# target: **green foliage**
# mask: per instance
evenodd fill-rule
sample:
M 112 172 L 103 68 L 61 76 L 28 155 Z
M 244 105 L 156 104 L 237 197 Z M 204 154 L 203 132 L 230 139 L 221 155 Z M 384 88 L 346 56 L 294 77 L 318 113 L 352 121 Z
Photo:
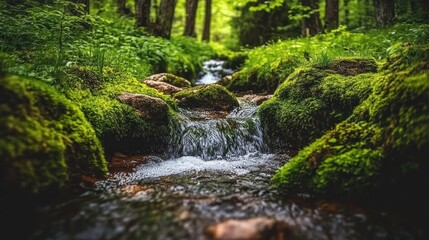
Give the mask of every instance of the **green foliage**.
M 370 95 L 356 108 L 350 117 L 307 147 L 302 150 L 288 163 L 281 168 L 273 178 L 273 184 L 291 194 L 303 192 L 333 196 L 357 196 L 388 197 L 401 195 L 411 199 L 417 199 L 423 196 L 422 190 L 427 189 L 429 180 L 427 176 L 429 165 L 426 160 L 429 149 L 429 75 L 428 67 L 429 57 L 429 50 L 428 45 L 401 44 L 396 51 L 391 52 L 382 68 L 384 70 L 373 82 L 373 88 Z
M 388 54 L 395 50 L 391 46 L 402 42 L 417 43 L 426 43 L 429 39 L 429 25 L 423 24 L 419 25 L 401 24 L 391 28 L 383 29 L 371 30 L 364 32 L 353 32 L 347 31 L 345 27 L 340 28 L 334 31 L 309 38 L 304 38 L 279 41 L 256 48 L 250 51 L 248 55 L 249 56 L 240 72 L 239 78 L 233 80 L 228 89 L 235 91 L 245 91 L 250 90 L 258 92 L 269 91 L 274 91 L 279 83 L 280 84 L 298 67 L 307 65 L 325 68 L 334 63 L 336 58 L 356 57 L 372 58 L 378 60 L 385 59 Z M 368 67 L 373 73 L 375 65 L 370 63 Z
M 189 88 L 181 91 L 173 96 L 178 100 L 180 106 L 188 108 L 200 108 L 216 110 L 231 110 L 235 107 L 239 106 L 237 99 L 234 95 L 222 86 L 215 84 L 205 85 Z
M 67 78 L 66 85 L 59 87 L 67 97 L 71 99 L 79 105 L 87 118 L 94 128 L 97 135 L 108 153 L 119 151 L 134 153 L 138 152 L 145 153 L 161 153 L 166 147 L 169 134 L 173 131 L 172 127 L 176 120 L 175 114 L 173 111 L 177 109 L 176 101 L 169 96 L 162 94 L 146 85 L 135 78 L 123 72 L 106 67 L 102 71 L 101 75 L 95 67 L 81 66 L 76 65 L 70 67 L 69 73 Z M 116 98 L 126 92 L 142 94 L 162 99 L 170 106 L 169 117 L 170 124 L 155 123 L 141 118 L 137 112 L 129 106 L 121 103 Z
M 50 87 L 36 81 L 15 77 L 7 77 L 1 80 L 0 90 L 1 134 L 0 143 L 1 187 L 14 191 L 22 191 L 30 193 L 40 193 L 52 189 L 57 189 L 63 186 L 70 178 L 70 174 L 81 174 L 93 176 L 101 176 L 108 170 L 103 151 L 93 129 L 77 106 L 73 104 Z

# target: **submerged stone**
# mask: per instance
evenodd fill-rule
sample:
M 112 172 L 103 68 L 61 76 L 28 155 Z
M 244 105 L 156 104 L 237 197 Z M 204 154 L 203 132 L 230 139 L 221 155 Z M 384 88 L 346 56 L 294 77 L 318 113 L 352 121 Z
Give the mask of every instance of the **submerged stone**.
M 257 218 L 241 220 L 228 220 L 224 222 L 211 226 L 206 230 L 207 239 L 212 240 L 254 240 L 277 239 L 287 239 L 290 234 L 290 230 L 288 225 L 284 222 L 280 222 L 269 218 L 261 217 Z

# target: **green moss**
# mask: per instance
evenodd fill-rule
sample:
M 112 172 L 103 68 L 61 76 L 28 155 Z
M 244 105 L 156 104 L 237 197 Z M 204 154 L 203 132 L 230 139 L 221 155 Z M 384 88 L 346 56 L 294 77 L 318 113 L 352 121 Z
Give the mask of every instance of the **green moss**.
M 350 124 L 345 123 L 338 125 L 335 129 L 328 132 L 321 138 L 302 150 L 288 163 L 281 168 L 272 179 L 274 184 L 289 193 L 305 192 L 329 194 L 331 195 L 352 194 L 361 188 L 364 188 L 364 183 L 369 187 L 376 176 L 381 162 L 381 151 L 376 147 L 379 143 L 381 135 L 381 128 L 362 122 Z
M 174 113 L 170 109 L 168 124 L 150 121 L 140 117 L 138 113 L 131 107 L 125 104 L 120 103 L 118 100 L 109 98 L 104 96 L 97 96 L 81 100 L 81 106 L 83 111 L 93 126 L 98 136 L 101 140 L 108 154 L 117 151 L 128 153 L 143 153 L 147 154 L 154 153 L 163 153 L 166 149 L 172 126 L 176 120 Z
M 282 83 L 293 71 L 297 66 L 297 62 L 292 58 L 288 58 L 277 61 L 273 61 L 270 65 L 269 70 L 264 70 L 259 68 L 263 66 L 253 66 L 252 68 L 243 68 L 240 72 L 240 74 L 235 75 L 232 80 L 227 86 L 228 90 L 240 92 L 241 91 L 266 92 L 271 93 L 275 91 L 280 83 Z
M 339 58 L 335 59 L 328 65 L 328 69 L 332 70 L 337 73 L 346 76 L 354 76 L 359 74 L 368 73 L 373 73 L 377 72 L 377 68 L 378 68 L 377 64 L 373 59 L 369 58 L 351 57 L 345 57 L 347 58 L 342 57 L 344 58 Z
M 385 70 L 372 82 L 374 86 L 368 98 L 355 108 L 352 115 L 323 136 L 301 151 L 288 163 L 279 170 L 273 178 L 273 184 L 289 193 L 306 192 L 331 196 L 365 197 L 371 195 L 376 198 L 393 197 L 404 200 L 424 198 L 423 193 L 429 186 L 429 165 L 427 158 L 429 151 L 429 73 L 428 62 L 429 50 L 428 45 L 419 46 L 410 45 L 401 52 L 413 53 L 416 58 L 409 61 L 409 56 L 395 57 L 397 53 L 392 53 L 394 61 L 386 60 L 386 65 L 381 68 Z M 357 87 L 366 93 L 366 88 Z
M 1 80 L 0 90 L 1 134 L 0 143 L 1 187 L 16 191 L 37 193 L 61 187 L 67 182 L 71 174 L 81 174 L 95 176 L 103 175 L 107 170 L 103 150 L 90 124 L 86 120 L 82 112 L 75 105 L 52 89 L 44 84 L 16 77 L 8 77 Z
M 174 74 L 166 74 L 165 77 L 160 80 L 161 81 L 172 85 L 178 87 L 182 88 L 186 88 L 191 87 L 191 83 L 187 80 L 181 77 L 173 75 Z
M 357 105 L 370 94 L 371 90 L 370 86 L 375 76 L 374 74 L 362 74 L 355 76 L 345 76 L 334 73 L 330 71 L 321 70 L 314 68 L 299 68 L 279 87 L 275 93 L 273 98 L 262 104 L 259 110 L 261 121 L 269 137 L 270 145 L 277 150 L 295 150 L 304 147 L 319 137 L 326 131 L 332 128 L 338 123 L 350 116 Z
M 215 110 L 231 110 L 239 105 L 237 98 L 230 92 L 222 86 L 215 84 L 206 85 L 189 88 L 175 94 L 174 97 L 179 101 L 179 105 L 186 108 L 201 108 Z

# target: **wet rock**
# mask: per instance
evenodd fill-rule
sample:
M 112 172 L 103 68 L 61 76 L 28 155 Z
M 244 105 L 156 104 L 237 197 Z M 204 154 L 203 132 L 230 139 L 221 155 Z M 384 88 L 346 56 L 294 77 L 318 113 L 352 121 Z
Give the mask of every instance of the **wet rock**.
M 166 73 L 160 73 L 147 77 L 145 80 L 144 78 L 144 82 L 149 81 L 155 81 L 167 83 L 176 87 L 181 88 L 186 88 L 191 87 L 191 83 L 187 80 L 183 78 L 176 76 L 172 74 Z
M 134 108 L 142 118 L 156 122 L 163 123 L 168 123 L 168 106 L 166 102 L 161 99 L 141 94 L 125 93 L 118 97 L 119 101 L 130 106 Z
M 174 94 L 184 89 L 180 88 L 179 88 L 168 83 L 164 82 L 149 80 L 145 80 L 144 83 L 148 86 L 157 90 L 160 92 L 170 95 L 174 95 Z
M 271 98 L 274 95 L 258 95 L 254 94 L 250 95 L 245 95 L 239 98 L 245 101 L 247 101 L 255 104 L 258 105 L 262 104 L 265 101 Z
M 123 154 L 119 153 L 115 153 L 112 157 L 110 162 L 109 165 L 109 172 L 111 173 L 124 172 L 131 172 L 135 169 L 134 168 L 140 165 L 148 162 L 148 157 L 140 155 L 132 156 L 127 156 Z
M 216 84 L 211 84 L 209 85 L 205 85 L 189 88 L 182 91 L 174 95 L 174 96 L 178 101 L 179 106 L 186 108 L 193 109 L 201 109 L 219 111 L 230 111 L 239 106 L 239 104 L 235 96 L 224 87 Z
M 280 239 L 287 239 L 290 234 L 289 227 L 286 223 L 277 221 L 273 219 L 260 217 L 256 218 L 244 220 L 229 220 L 215 225 L 208 228 L 206 232 L 206 239 L 211 240 L 257 240 Z

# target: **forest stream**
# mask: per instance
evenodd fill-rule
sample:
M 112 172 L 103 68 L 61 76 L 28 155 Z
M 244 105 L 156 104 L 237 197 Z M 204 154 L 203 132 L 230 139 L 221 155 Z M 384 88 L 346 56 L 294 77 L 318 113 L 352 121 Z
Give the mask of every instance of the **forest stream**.
M 153 156 L 146 157 L 147 161 L 130 172 L 115 172 L 106 180 L 96 182 L 95 187 L 72 199 L 63 200 L 38 209 L 34 230 L 31 234 L 31 239 L 203 239 L 210 238 L 210 227 L 229 219 L 261 219 L 275 222 L 279 226 L 276 231 L 282 231 L 287 235 L 276 235 L 291 239 L 418 239 L 418 231 L 403 218 L 397 218 L 394 213 L 362 207 L 353 204 L 311 199 L 307 196 L 300 198 L 285 198 L 275 190 L 270 190 L 269 181 L 275 170 L 283 164 L 276 155 L 270 152 L 264 141 L 260 122 L 256 114 L 257 106 L 240 100 L 240 107 L 226 115 L 197 111 L 181 110 L 181 122 L 178 136 L 171 139 L 171 147 L 168 160 Z

